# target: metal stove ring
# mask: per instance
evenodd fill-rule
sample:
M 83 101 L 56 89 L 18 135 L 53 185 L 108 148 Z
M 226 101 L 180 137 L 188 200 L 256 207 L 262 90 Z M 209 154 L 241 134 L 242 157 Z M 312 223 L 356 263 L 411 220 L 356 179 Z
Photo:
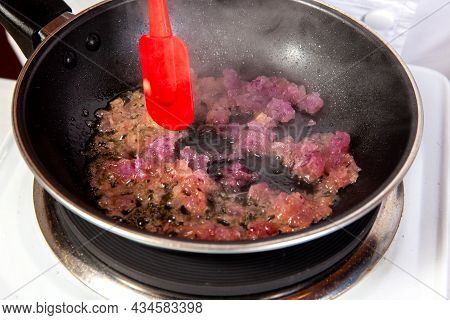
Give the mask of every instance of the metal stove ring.
M 55 216 L 51 214 L 54 201 L 35 180 L 33 195 L 36 214 L 39 225 L 48 244 L 57 257 L 70 272 L 84 284 L 99 295 L 109 299 L 120 299 L 124 297 L 140 299 L 191 299 L 196 297 L 171 292 L 148 286 L 128 278 L 111 269 L 88 252 L 83 250 L 74 250 L 73 245 L 65 236 L 64 232 Z M 267 293 L 251 296 L 250 299 L 334 299 L 345 292 L 359 282 L 363 277 L 369 273 L 385 253 L 389 247 L 397 231 L 402 216 L 404 201 L 404 191 L 403 184 L 401 184 L 390 193 L 381 204 L 375 221 L 367 236 L 361 244 L 341 266 L 317 282 L 313 282 L 306 287 L 302 286 L 293 286 Z

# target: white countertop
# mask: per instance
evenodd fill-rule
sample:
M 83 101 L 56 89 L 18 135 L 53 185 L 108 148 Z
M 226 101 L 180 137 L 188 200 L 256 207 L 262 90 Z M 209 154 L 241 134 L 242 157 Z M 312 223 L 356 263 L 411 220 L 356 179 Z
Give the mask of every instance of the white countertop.
M 3 79 L 0 79 L 0 144 L 5 138 L 7 134 L 11 128 L 11 111 L 12 99 L 15 83 L 15 81 Z

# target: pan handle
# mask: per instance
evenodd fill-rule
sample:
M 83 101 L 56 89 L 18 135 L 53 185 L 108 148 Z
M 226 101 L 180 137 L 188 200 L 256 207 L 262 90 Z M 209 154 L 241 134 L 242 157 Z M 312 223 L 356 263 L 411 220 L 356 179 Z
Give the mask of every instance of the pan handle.
M 51 22 L 64 14 L 71 12 L 71 8 L 62 0 L 0 0 L 0 22 L 17 43 L 25 55 L 29 57 L 37 46 L 42 40 L 41 30 Z

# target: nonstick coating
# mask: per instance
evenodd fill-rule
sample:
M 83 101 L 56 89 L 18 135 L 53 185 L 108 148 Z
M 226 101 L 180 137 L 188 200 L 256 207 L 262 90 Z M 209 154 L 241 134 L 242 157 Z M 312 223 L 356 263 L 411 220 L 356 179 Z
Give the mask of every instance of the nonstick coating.
M 341 199 L 335 207 L 333 216 L 312 228 L 319 228 L 345 218 L 383 192 L 405 165 L 417 139 L 420 120 L 418 103 L 414 87 L 403 65 L 381 40 L 355 22 L 323 5 L 308 1 L 233 0 L 168 0 L 174 32 L 188 43 L 193 68 L 201 75 L 220 75 L 224 68 L 234 68 L 247 79 L 260 75 L 280 75 L 294 82 L 306 84 L 308 90 L 319 90 L 327 105 L 316 117 L 318 125 L 313 128 L 313 132 L 348 131 L 352 138 L 351 151 L 362 170 L 357 183 L 340 192 Z M 90 196 L 85 177 L 86 159 L 82 152 L 93 131 L 90 125 L 96 109 L 105 107 L 110 99 L 122 92 L 138 86 L 141 80 L 138 58 L 137 43 L 140 36 L 148 31 L 146 0 L 107 2 L 79 16 L 46 41 L 33 57 L 22 77 L 16 94 L 15 115 L 15 133 L 24 156 L 40 180 L 51 193 L 74 204 L 92 221 L 108 220 Z M 96 50 L 86 45 L 86 40 L 93 32 L 100 37 L 100 47 Z

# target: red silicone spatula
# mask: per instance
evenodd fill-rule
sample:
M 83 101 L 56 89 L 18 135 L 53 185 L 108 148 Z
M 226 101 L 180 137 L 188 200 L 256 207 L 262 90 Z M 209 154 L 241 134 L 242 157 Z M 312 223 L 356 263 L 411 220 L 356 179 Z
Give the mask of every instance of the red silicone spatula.
M 187 47 L 181 39 L 173 35 L 167 9 L 166 0 L 149 0 L 150 35 L 144 35 L 140 40 L 139 46 L 145 97 L 147 110 L 154 121 L 163 127 L 170 130 L 181 130 L 185 129 L 192 123 L 194 116 L 194 111 L 191 82 L 189 57 Z

